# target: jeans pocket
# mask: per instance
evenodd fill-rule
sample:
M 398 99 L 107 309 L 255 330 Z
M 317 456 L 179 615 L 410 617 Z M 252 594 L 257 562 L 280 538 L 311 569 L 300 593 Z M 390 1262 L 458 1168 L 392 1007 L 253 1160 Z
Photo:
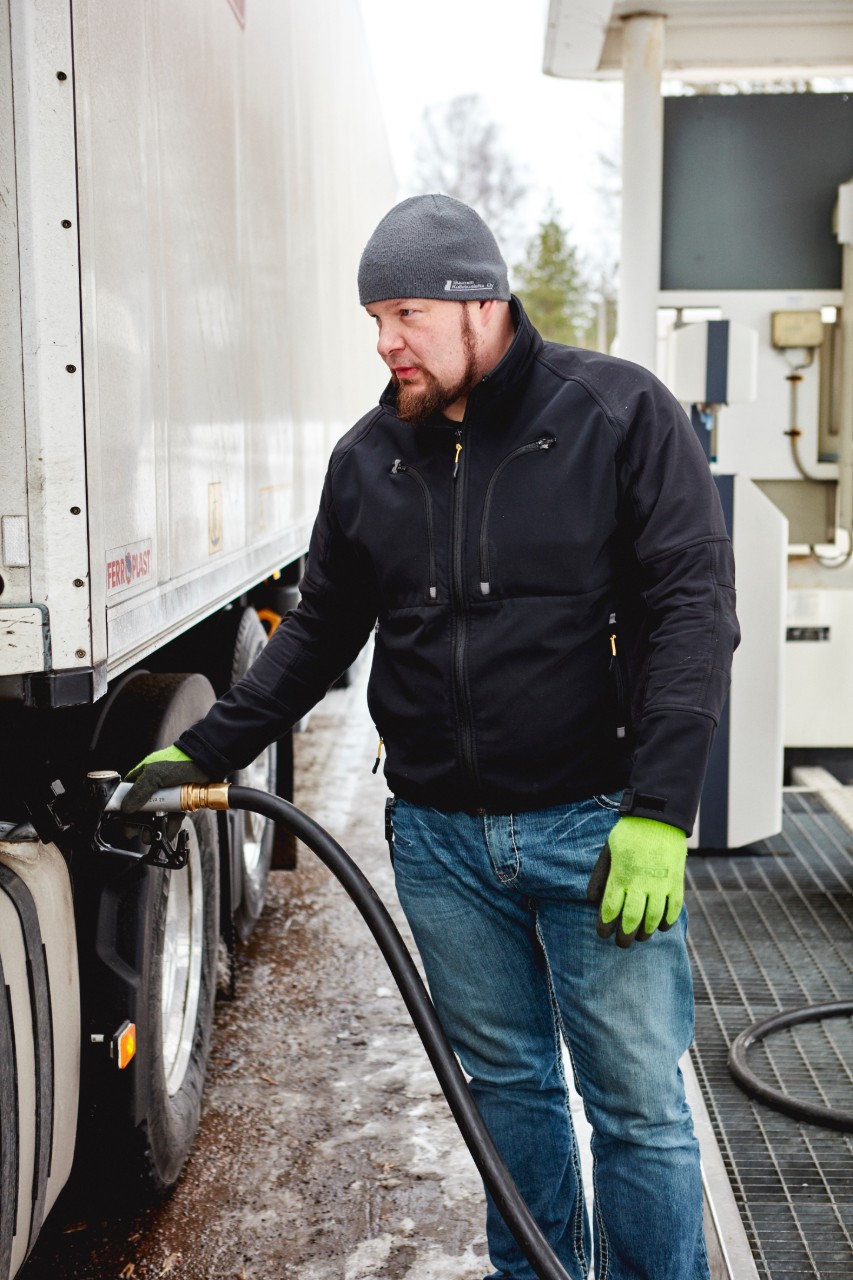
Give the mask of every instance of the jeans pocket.
M 613 811 L 619 811 L 624 792 L 622 790 L 607 794 L 598 794 L 593 797 L 594 803 L 601 808 Z

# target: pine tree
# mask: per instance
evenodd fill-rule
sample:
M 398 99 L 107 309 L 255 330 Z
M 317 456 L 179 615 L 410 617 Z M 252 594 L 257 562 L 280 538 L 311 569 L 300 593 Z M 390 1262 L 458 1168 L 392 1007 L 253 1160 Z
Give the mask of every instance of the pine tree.
M 528 243 L 524 261 L 515 268 L 515 292 L 519 295 L 532 322 L 544 338 L 569 345 L 590 346 L 594 337 L 594 307 L 590 298 L 590 289 L 577 249 L 571 243 L 567 232 L 560 222 L 555 211 L 551 210 Z

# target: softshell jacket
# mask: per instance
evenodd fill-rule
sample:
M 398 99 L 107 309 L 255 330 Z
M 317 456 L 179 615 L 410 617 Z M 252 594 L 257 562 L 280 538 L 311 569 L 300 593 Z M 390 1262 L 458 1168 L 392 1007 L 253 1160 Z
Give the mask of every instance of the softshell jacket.
M 639 366 L 600 354 L 543 342 L 514 298 L 515 340 L 502 362 L 471 391 L 461 425 L 438 416 L 417 428 L 396 417 L 392 390 L 337 445 L 330 461 L 297 608 L 281 624 L 250 671 L 178 744 L 213 778 L 244 766 L 301 717 L 352 662 L 375 627 L 376 635 L 367 701 L 386 752 L 385 777 L 397 796 L 441 809 L 504 813 L 542 807 L 626 788 L 621 810 L 691 830 L 715 726 L 727 695 L 732 649 L 737 642 L 731 546 L 706 458 L 680 405 L 655 377 Z

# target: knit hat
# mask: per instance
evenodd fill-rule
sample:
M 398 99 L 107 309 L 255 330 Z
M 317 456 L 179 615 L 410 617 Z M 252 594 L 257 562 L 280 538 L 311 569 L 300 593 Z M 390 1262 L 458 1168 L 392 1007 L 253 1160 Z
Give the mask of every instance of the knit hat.
M 478 213 L 462 202 L 442 194 L 431 194 L 411 197 L 399 203 L 382 219 L 365 247 L 359 266 L 358 285 L 361 305 L 396 298 L 423 298 L 453 300 L 510 299 L 507 268 L 493 235 Z

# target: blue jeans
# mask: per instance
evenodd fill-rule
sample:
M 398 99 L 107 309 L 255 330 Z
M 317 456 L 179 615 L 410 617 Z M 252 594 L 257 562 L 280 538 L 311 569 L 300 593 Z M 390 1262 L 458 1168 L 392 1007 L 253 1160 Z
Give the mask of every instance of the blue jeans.
M 595 1255 L 597 1280 L 708 1280 L 699 1156 L 678 1062 L 693 1038 L 693 998 L 683 915 L 671 930 L 624 951 L 596 936 L 596 909 L 585 900 L 591 870 L 618 816 L 619 794 L 511 816 L 449 814 L 395 800 L 393 807 L 394 863 L 397 892 L 423 961 L 432 997 L 490 1132 L 534 1216 L 573 1280 L 587 1280 L 590 1262 L 590 1234 L 581 1186 L 579 1155 L 568 1105 L 560 1039 L 569 1049 L 576 1084 L 593 1130 Z M 493 1272 L 486 1280 L 533 1280 L 534 1274 L 488 1196 L 487 1233 Z

